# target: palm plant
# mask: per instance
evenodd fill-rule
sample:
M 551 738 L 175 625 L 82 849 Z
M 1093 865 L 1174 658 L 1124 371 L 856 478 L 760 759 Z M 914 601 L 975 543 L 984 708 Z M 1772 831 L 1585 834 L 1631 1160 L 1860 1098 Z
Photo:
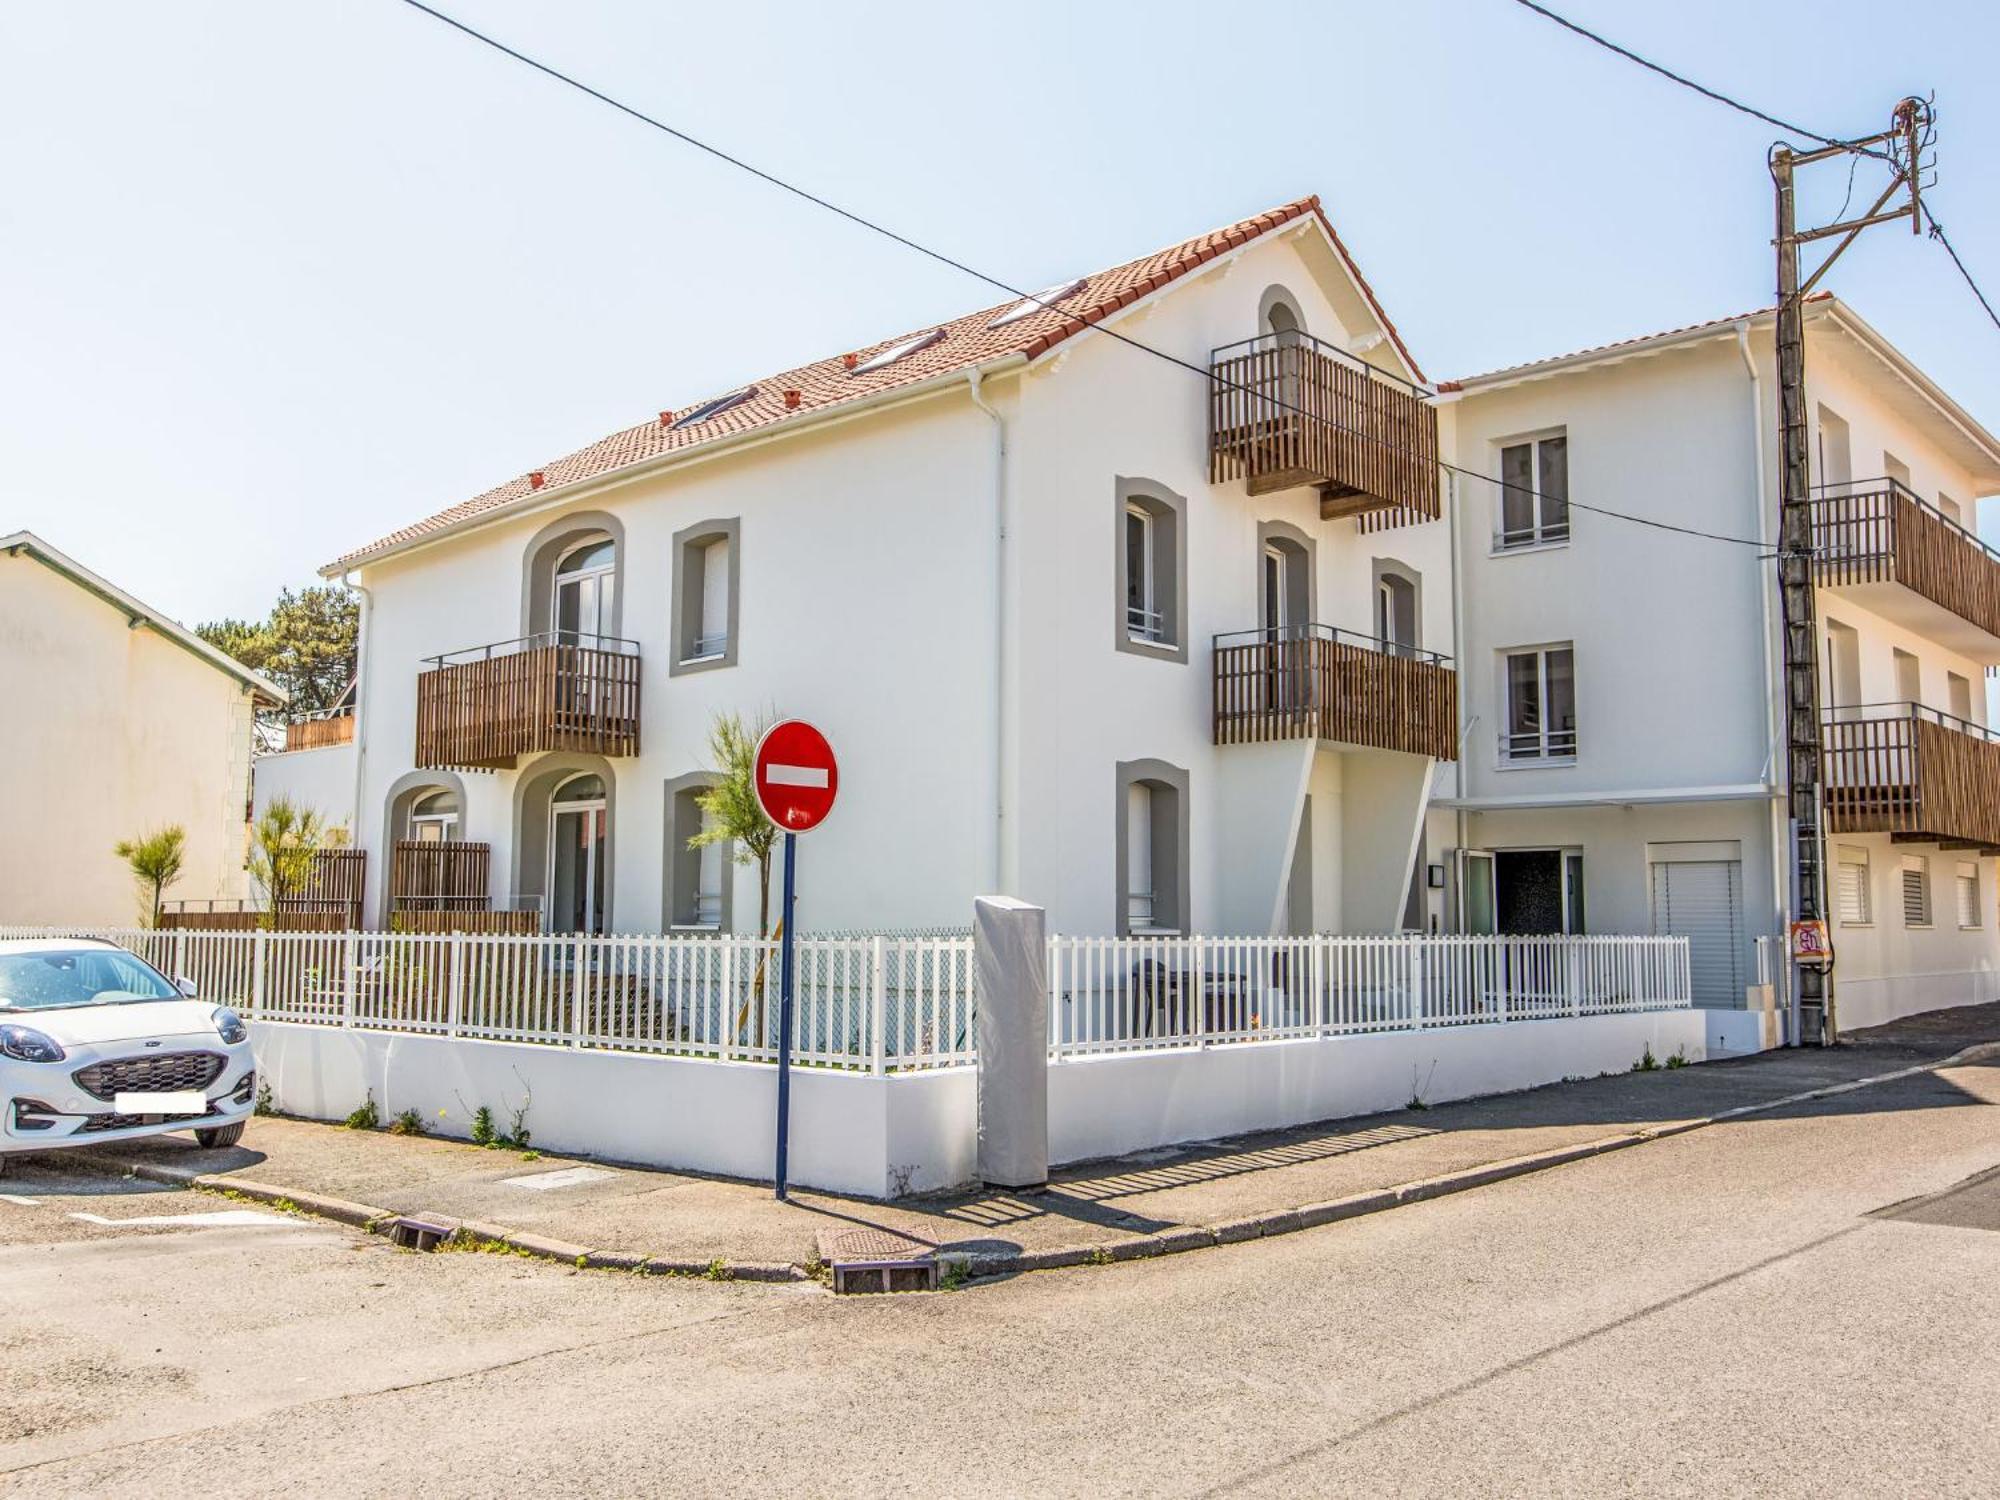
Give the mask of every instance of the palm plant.
M 247 864 L 253 879 L 263 891 L 274 919 L 286 901 L 299 893 L 311 875 L 314 857 L 320 850 L 343 847 L 348 839 L 344 826 L 330 825 L 318 811 L 293 804 L 288 798 L 274 798 L 254 827 Z
M 139 887 L 143 926 L 158 927 L 164 891 L 178 879 L 184 867 L 186 852 L 186 832 L 180 825 L 170 825 L 133 839 L 121 841 L 114 846 L 114 854 L 126 863 Z

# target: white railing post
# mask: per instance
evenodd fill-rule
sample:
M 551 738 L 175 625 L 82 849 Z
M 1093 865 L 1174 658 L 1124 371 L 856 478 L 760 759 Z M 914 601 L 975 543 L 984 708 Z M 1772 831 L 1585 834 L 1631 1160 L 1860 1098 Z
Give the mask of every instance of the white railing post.
M 1423 955 L 1418 939 L 1406 940 L 1408 986 L 1412 1030 L 1425 1030 L 1425 989 L 1423 973 Z
M 586 940 L 581 934 L 573 939 L 573 966 L 568 1044 L 572 1050 L 581 1050 L 585 1001 L 585 984 L 584 957 Z
M 172 952 L 173 978 L 177 979 L 189 977 L 186 962 L 186 930 L 176 928 L 174 932 L 172 942 Z
M 1502 1025 L 1510 1019 L 1510 982 L 1508 958 L 1510 940 L 1496 935 L 1479 939 L 1488 945 L 1491 960 L 1490 971 L 1492 978 L 1497 1019 Z
M 448 941 L 447 1002 L 447 1035 L 454 1038 L 459 1035 L 463 1018 L 466 942 L 464 933 L 452 933 Z
M 733 1045 L 736 959 L 741 941 L 733 934 L 723 939 L 720 983 L 721 992 L 718 1004 L 717 1025 L 719 1036 L 719 1058 L 724 1061 L 730 1060 Z
M 341 1026 L 349 1029 L 353 1028 L 358 996 L 358 938 L 352 932 L 344 938 L 341 949 L 343 969 Z
M 1208 1044 L 1208 1025 L 1205 978 L 1206 967 L 1203 961 L 1203 940 L 1196 938 L 1189 942 L 1193 1013 L 1190 1022 L 1193 1039 L 1197 1048 L 1205 1049 Z
M 251 1000 L 253 1017 L 262 1015 L 268 1007 L 268 997 L 266 993 L 266 934 L 261 930 L 252 932 L 252 971 Z
M 1582 985 L 1579 970 L 1580 951 L 1579 946 L 1583 940 L 1573 936 L 1564 939 L 1563 948 L 1566 971 L 1566 987 L 1569 1013 L 1574 1017 L 1582 1015 Z
M 1310 1018 L 1314 1036 L 1323 1036 L 1326 1032 L 1326 938 L 1314 935 L 1309 941 Z
M 879 1077 L 885 1072 L 886 1048 L 884 1031 L 886 1014 L 886 960 L 887 940 L 882 934 L 876 934 L 871 939 L 872 976 L 869 1019 L 870 1072 Z M 944 945 L 937 944 L 937 956 L 941 963 L 946 950 Z M 945 1038 L 939 1037 L 940 1051 L 950 1050 L 942 1044 Z M 944 1006 L 940 997 L 939 1012 L 943 1017 Z

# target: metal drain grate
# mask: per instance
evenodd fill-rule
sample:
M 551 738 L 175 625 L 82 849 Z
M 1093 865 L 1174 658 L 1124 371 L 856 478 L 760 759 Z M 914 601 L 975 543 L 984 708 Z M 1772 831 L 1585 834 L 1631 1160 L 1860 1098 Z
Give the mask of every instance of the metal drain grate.
M 447 1220 L 402 1215 L 392 1222 L 388 1231 L 390 1239 L 398 1247 L 426 1251 L 435 1251 L 441 1243 L 457 1232 L 457 1223 Z
M 833 1292 L 849 1293 L 935 1290 L 940 1282 L 936 1243 L 915 1234 L 871 1226 L 822 1231 L 818 1237 L 819 1258 L 831 1268 Z

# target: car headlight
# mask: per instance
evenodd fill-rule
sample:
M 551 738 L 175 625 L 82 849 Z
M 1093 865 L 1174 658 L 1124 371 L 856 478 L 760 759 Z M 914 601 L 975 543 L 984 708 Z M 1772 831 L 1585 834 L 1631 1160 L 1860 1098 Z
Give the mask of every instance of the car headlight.
M 234 1010 L 227 1007 L 218 1007 L 212 1014 L 211 1018 L 222 1040 L 227 1044 L 238 1044 L 247 1040 L 247 1028 L 241 1018 Z
M 0 1024 L 0 1055 L 30 1063 L 55 1063 L 63 1061 L 66 1055 L 63 1048 L 46 1034 L 29 1027 L 11 1024 Z

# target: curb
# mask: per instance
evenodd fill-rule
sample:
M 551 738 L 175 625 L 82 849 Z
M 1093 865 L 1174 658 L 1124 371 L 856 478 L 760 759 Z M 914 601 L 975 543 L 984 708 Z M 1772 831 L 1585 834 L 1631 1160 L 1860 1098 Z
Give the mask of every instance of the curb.
M 1296 1206 L 1208 1225 L 1178 1226 L 1109 1243 L 1080 1244 L 996 1256 L 941 1250 L 939 1261 L 964 1267 L 969 1276 L 985 1278 L 1088 1265 L 1109 1265 L 1289 1234 L 1470 1190 L 1684 1134 L 1724 1122 L 2000 1057 L 2000 1042 L 1979 1043 L 1938 1060 L 1694 1117 L 1312 1204 Z M 442 1218 L 470 1240 L 578 1268 L 725 1281 L 806 1282 L 813 1279 L 802 1265 L 782 1262 L 684 1261 L 625 1251 L 588 1247 L 491 1223 Z M 220 1174 L 204 1174 L 154 1163 L 131 1161 L 83 1150 L 71 1158 L 81 1166 L 167 1185 L 211 1191 L 291 1209 L 384 1235 L 401 1216 L 391 1210 Z

